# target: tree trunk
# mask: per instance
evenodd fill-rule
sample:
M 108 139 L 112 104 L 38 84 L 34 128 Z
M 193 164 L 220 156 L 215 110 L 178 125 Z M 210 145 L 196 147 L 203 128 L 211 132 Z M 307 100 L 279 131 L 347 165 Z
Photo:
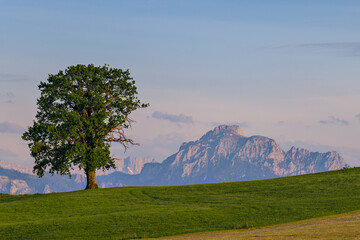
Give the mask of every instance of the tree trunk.
M 96 172 L 94 171 L 88 171 L 87 173 L 86 171 L 87 180 L 87 184 L 85 189 L 96 189 L 98 188 L 96 176 Z

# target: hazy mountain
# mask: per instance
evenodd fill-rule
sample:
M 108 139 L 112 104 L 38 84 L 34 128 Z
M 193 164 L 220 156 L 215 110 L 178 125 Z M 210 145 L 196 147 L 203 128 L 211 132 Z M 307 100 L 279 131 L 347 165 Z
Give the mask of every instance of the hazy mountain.
M 146 163 L 156 163 L 155 159 L 154 159 L 150 157 L 141 158 L 137 157 L 129 157 L 125 158 L 121 158 L 117 160 L 115 160 L 116 168 L 111 170 L 113 171 L 121 172 L 132 175 L 135 174 L 139 174 Z
M 85 188 L 85 184 L 86 178 L 80 175 L 73 175 L 71 179 L 67 176 L 64 176 L 47 174 L 42 178 L 38 178 L 37 176 L 29 174 L 18 172 L 20 171 L 5 169 L 0 167 L 0 193 L 17 194 L 47 193 L 52 192 L 61 192 L 79 190 Z
M 4 169 L 15 170 L 22 173 L 33 174 L 32 172 L 33 168 L 33 164 L 16 164 L 8 161 L 4 161 L 0 160 L 0 167 Z
M 68 176 L 45 174 L 44 178 L 39 178 L 32 173 L 33 166 L 29 164 L 27 165 L 19 165 L 4 161 L 0 161 L 0 193 L 17 194 L 45 193 L 71 191 L 84 189 L 86 184 L 86 178 L 83 170 L 76 170 L 72 171 L 72 176 L 71 180 Z M 112 177 L 106 178 L 105 176 L 112 173 L 123 173 L 123 175 L 127 174 L 126 176 L 140 173 L 144 164 L 157 162 L 152 158 L 140 158 L 128 157 L 126 158 L 122 158 L 115 160 L 116 169 L 113 169 L 105 171 L 99 170 L 97 173 L 100 179 L 99 186 L 121 186 L 121 184 L 113 185 L 107 180 L 114 178 Z M 102 183 L 101 176 L 103 177 L 106 184 Z
M 111 184 L 132 185 L 170 185 L 204 183 L 236 181 L 262 179 L 326 171 L 340 169 L 347 166 L 343 158 L 336 152 L 319 153 L 293 147 L 287 152 L 283 151 L 277 143 L 272 139 L 261 136 L 245 137 L 238 126 L 230 126 L 222 125 L 207 133 L 198 140 L 182 144 L 178 152 L 171 156 L 161 163 L 154 163 L 146 164 L 140 174 L 130 181 L 125 176 L 119 176 Z
M 253 180 L 327 171 L 347 167 L 342 157 L 336 152 L 319 153 L 293 147 L 287 152 L 283 151 L 273 139 L 261 136 L 245 137 L 239 126 L 230 126 L 222 125 L 210 131 L 196 141 L 187 142 L 182 144 L 178 152 L 169 157 L 163 163 L 157 163 L 151 158 L 127 158 L 116 162 L 117 171 L 109 174 L 99 172 L 98 183 L 99 187 L 165 185 L 173 185 Z M 71 180 L 66 176 L 53 176 L 47 175 L 40 180 L 35 176 L 7 169 L 0 168 L 0 192 L 15 194 L 42 192 L 66 191 L 84 189 L 86 179 L 82 172 L 75 174 Z
M 119 158 L 115 160 L 116 169 L 112 169 L 104 171 L 100 170 L 97 171 L 97 175 L 106 175 L 115 172 L 121 172 L 132 175 L 133 174 L 139 174 L 146 163 L 156 163 L 155 159 L 154 159 L 150 157 L 141 158 L 137 157 L 128 157 L 124 158 Z M 0 160 L 0 167 L 4 169 L 14 170 L 18 171 L 22 173 L 33 174 L 33 165 L 31 164 L 26 164 L 20 165 L 22 164 L 16 164 L 6 161 L 4 161 Z M 72 171 L 72 173 L 73 174 L 85 175 L 84 171 L 82 170 L 76 169 Z

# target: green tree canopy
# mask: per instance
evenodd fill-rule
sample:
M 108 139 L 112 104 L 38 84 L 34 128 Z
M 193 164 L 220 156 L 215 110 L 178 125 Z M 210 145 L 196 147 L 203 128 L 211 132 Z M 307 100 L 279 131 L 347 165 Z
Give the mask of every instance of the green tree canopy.
M 131 125 L 130 113 L 139 108 L 147 108 L 148 104 L 141 103 L 137 96 L 137 89 L 135 85 L 135 81 L 131 78 L 128 70 L 124 71 L 120 69 L 110 68 L 106 65 L 97 67 L 93 65 L 77 65 L 68 67 L 65 71 L 61 71 L 54 75 L 50 74 L 47 82 L 40 82 L 39 88 L 41 95 L 37 101 L 38 109 L 33 125 L 22 135 L 23 139 L 30 142 L 29 147 L 31 151 L 31 156 L 35 158 L 34 172 L 41 178 L 48 167 L 50 173 L 69 174 L 71 177 L 71 171 L 75 165 L 84 170 L 87 176 L 87 189 L 97 188 L 96 169 L 106 169 L 115 168 L 114 158 L 110 156 L 110 142 L 116 142 L 121 143 L 125 149 L 134 142 L 126 136 L 124 131 Z

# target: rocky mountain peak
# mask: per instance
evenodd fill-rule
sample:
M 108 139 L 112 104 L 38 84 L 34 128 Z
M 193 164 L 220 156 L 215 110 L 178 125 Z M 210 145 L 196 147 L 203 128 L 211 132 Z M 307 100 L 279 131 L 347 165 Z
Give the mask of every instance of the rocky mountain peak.
M 270 138 L 262 136 L 257 136 L 245 137 L 240 127 L 235 125 L 230 126 L 220 125 L 202 136 L 199 140 L 183 143 L 178 152 L 167 158 L 163 163 L 155 165 L 151 164 L 146 164 L 140 175 L 140 184 L 157 185 L 170 185 L 218 182 L 261 179 L 310 173 L 339 169 L 343 168 L 346 164 L 339 154 L 335 152 L 322 153 L 314 152 L 305 149 L 293 147 L 287 152 L 283 151 L 276 141 Z
M 213 134 L 216 135 L 223 134 L 221 135 L 232 134 L 242 136 L 244 136 L 242 129 L 237 125 L 220 125 L 212 130 Z
M 228 135 L 244 136 L 242 129 L 239 126 L 235 125 L 218 125 L 220 126 L 216 127 L 212 130 L 206 133 L 200 140 L 207 138 L 213 138 L 220 137 Z
M 243 132 L 241 128 L 239 126 L 235 125 L 220 125 L 217 127 L 203 135 L 199 140 L 195 141 L 185 142 L 180 146 L 179 151 L 183 150 L 188 147 L 194 145 L 199 144 L 208 148 L 210 147 L 209 144 L 214 145 L 216 145 L 220 143 L 218 142 L 227 138 L 225 137 L 235 137 L 235 141 L 233 142 L 236 142 L 238 137 L 245 138 Z

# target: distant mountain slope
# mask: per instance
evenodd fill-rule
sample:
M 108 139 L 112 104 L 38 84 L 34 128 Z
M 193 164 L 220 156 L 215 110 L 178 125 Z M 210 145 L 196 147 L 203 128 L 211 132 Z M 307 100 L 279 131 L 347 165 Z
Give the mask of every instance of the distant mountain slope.
M 202 136 L 199 140 L 183 143 L 178 152 L 167 158 L 162 164 L 155 163 L 146 164 L 138 178 L 138 185 L 170 185 L 203 183 L 224 182 L 261 179 L 320 172 L 339 169 L 343 168 L 347 166 L 344 160 L 337 152 L 319 153 L 293 147 L 287 152 L 284 152 L 274 140 L 266 137 L 260 136 L 245 137 L 238 126 L 230 126 L 222 125 Z
M 38 178 L 37 176 L 19 172 L 15 170 L 4 169 L 0 167 L 0 193 L 17 194 L 49 193 L 50 192 L 62 192 L 78 190 L 85 188 L 85 183 L 86 179 L 80 175 L 73 175 L 71 179 L 67 176 L 55 175 L 47 174 L 42 178 Z
M 6 161 L 0 160 L 0 168 L 12 170 L 15 170 L 22 173 L 33 174 L 32 172 L 33 170 L 33 164 L 16 164 L 9 161 Z

